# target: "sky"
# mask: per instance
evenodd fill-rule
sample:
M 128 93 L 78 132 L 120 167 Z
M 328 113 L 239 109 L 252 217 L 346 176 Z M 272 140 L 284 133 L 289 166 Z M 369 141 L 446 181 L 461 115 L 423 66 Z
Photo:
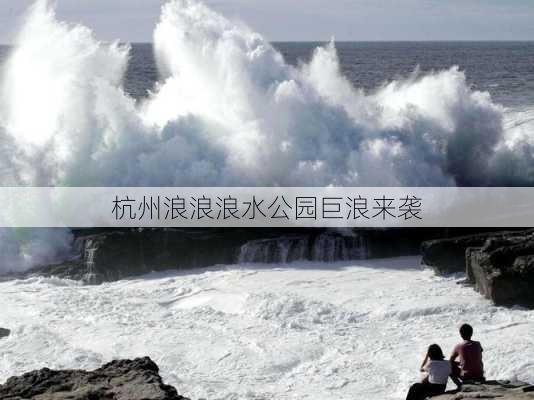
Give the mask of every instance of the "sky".
M 370 41 L 375 40 L 534 40 L 534 0 L 204 0 L 213 8 L 234 19 L 240 20 L 272 41 L 325 41 L 333 36 L 338 40 Z M 163 0 L 56 0 L 60 18 L 73 22 L 81 22 L 90 27 L 101 40 L 119 40 L 129 42 L 150 42 Z M 11 43 L 22 15 L 31 0 L 0 0 L 0 43 Z

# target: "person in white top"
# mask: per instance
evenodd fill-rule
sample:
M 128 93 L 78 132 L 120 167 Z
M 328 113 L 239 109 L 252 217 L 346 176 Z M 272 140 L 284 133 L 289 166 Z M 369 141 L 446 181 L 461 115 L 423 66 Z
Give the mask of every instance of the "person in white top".
M 422 382 L 413 384 L 410 388 L 407 395 L 406 400 L 423 400 L 429 397 L 436 396 L 444 393 L 445 392 L 448 379 L 452 371 L 450 362 L 445 359 L 443 352 L 439 345 L 435 344 L 429 345 L 429 347 L 421 367 L 421 372 L 425 372 L 426 376 Z

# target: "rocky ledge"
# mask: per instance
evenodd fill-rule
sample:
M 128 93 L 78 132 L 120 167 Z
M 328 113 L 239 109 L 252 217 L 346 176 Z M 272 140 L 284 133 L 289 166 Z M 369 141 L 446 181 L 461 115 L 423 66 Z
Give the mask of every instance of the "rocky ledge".
M 41 400 L 133 400 L 189 400 L 179 395 L 174 387 L 164 384 L 159 374 L 159 368 L 149 357 L 130 360 L 119 360 L 111 362 L 94 371 L 72 370 L 64 370 L 56 371 L 45 368 L 40 370 L 27 373 L 21 376 L 9 378 L 4 385 L 0 385 L 0 398 L 4 400 L 24 400 L 28 399 Z
M 421 246 L 422 263 L 431 267 L 439 274 L 448 274 L 458 272 L 465 272 L 466 268 L 466 249 L 474 247 L 482 247 L 488 239 L 497 239 L 512 238 L 516 237 L 521 238 L 533 233 L 533 230 L 525 231 L 507 231 L 487 232 L 424 241 Z
M 472 284 L 476 290 L 498 305 L 508 306 L 519 305 L 527 307 L 534 307 L 534 244 L 534 230 L 512 232 L 501 232 L 425 242 L 422 246 L 423 263 L 432 266 L 437 273 L 447 273 L 465 271 L 468 283 Z
M 52 276 L 83 281 L 88 284 L 97 284 L 108 281 L 113 281 L 161 270 L 199 268 L 220 264 L 249 263 L 285 263 L 297 260 L 331 262 L 376 257 L 385 257 L 416 254 L 422 241 L 431 237 L 439 237 L 440 230 L 404 230 L 400 229 L 349 231 L 341 232 L 318 228 L 186 228 L 182 229 L 160 228 L 161 229 L 75 230 L 71 254 L 62 262 L 37 267 L 21 276 L 33 275 Z
M 475 289 L 498 305 L 510 306 L 517 305 L 534 308 L 534 234 L 530 233 L 529 235 L 518 237 L 490 238 L 482 247 L 470 248 L 466 249 L 466 272 L 468 281 L 474 285 Z
M 454 393 L 449 393 L 432 398 L 438 400 L 452 400 L 473 399 L 477 398 L 482 399 L 492 399 L 496 398 L 500 400 L 529 400 L 534 399 L 534 386 L 521 382 L 499 381 L 488 381 L 483 384 L 471 385 L 464 385 L 461 391 Z

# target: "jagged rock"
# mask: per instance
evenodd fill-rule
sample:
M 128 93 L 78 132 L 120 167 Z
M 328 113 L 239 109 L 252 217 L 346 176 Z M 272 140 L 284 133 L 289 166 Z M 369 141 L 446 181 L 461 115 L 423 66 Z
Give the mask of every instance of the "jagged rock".
M 486 241 L 491 238 L 497 240 L 505 239 L 510 240 L 514 238 L 520 238 L 531 234 L 533 230 L 525 231 L 510 231 L 488 232 L 449 238 L 426 241 L 422 243 L 421 247 L 422 263 L 431 267 L 439 274 L 446 274 L 466 271 L 466 249 L 479 247 L 483 246 Z
M 434 397 L 431 399 L 440 400 L 456 400 L 480 398 L 485 399 L 497 398 L 500 400 L 530 400 L 534 399 L 534 386 L 521 382 L 499 381 L 488 381 L 483 384 L 469 385 L 464 385 L 459 393 L 449 393 L 439 396 Z
M 489 238 L 482 247 L 468 249 L 466 257 L 466 271 L 469 281 L 475 285 L 475 289 L 498 305 L 520 305 L 534 308 L 534 234 L 530 233 L 524 236 L 518 236 L 503 238 Z
M 11 331 L 9 329 L 1 328 L 0 329 L 0 339 L 6 337 L 10 335 Z
M 115 400 L 189 400 L 179 395 L 174 387 L 164 384 L 159 374 L 159 368 L 149 357 L 130 360 L 121 360 L 113 361 L 94 371 L 72 370 L 62 370 L 56 371 L 45 368 L 37 371 L 30 372 L 18 377 L 9 378 L 5 384 L 0 386 L 0 398 L 4 400 L 24 400 L 28 399 L 41 400 L 102 400 L 106 399 Z

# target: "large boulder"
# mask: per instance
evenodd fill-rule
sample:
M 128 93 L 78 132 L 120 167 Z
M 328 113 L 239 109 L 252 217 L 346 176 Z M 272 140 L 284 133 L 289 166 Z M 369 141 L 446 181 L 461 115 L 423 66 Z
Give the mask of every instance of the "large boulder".
M 9 378 L 5 384 L 0 386 L 0 398 L 4 400 L 24 400 L 28 399 L 41 400 L 97 400 L 102 399 L 125 400 L 189 400 L 179 395 L 174 387 L 164 384 L 159 374 L 159 368 L 149 357 L 130 360 L 121 360 L 113 361 L 94 371 L 72 370 L 51 370 L 47 368 L 27 373 L 21 376 Z
M 431 267 L 439 274 L 448 274 L 466 271 L 466 253 L 467 249 L 475 247 L 482 247 L 488 239 L 509 239 L 525 237 L 531 234 L 533 230 L 525 231 L 511 231 L 489 232 L 475 234 L 442 239 L 431 240 L 423 242 L 421 246 L 422 263 Z
M 484 245 L 480 247 L 468 249 L 466 254 L 466 270 L 469 281 L 474 284 L 476 290 L 498 305 L 510 306 L 515 305 L 520 305 L 534 308 L 534 234 L 530 233 L 524 236 L 518 236 L 503 238 L 489 238 Z
M 460 392 L 450 393 L 434 397 L 431 399 L 440 400 L 457 400 L 481 398 L 486 399 L 513 400 L 530 400 L 534 399 L 534 386 L 521 382 L 499 381 L 488 381 L 483 384 L 469 385 L 464 385 Z

